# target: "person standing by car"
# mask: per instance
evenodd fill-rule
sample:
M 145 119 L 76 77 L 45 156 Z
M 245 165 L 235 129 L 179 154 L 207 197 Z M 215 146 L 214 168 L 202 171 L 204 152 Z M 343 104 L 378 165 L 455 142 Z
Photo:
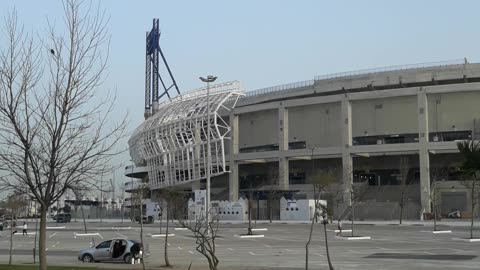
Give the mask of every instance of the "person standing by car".
M 27 235 L 28 237 L 27 228 L 27 224 L 24 220 L 23 225 L 23 229 L 22 234 L 23 236 Z
M 134 264 L 139 263 L 140 255 L 140 245 L 139 243 L 134 243 L 130 249 L 130 252 L 132 256 L 132 264 Z

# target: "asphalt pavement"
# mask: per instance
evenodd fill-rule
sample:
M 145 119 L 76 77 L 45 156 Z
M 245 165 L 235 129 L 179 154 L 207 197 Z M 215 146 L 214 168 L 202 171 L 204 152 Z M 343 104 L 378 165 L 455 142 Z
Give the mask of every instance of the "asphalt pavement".
M 350 233 L 345 231 L 341 237 L 334 232 L 335 225 L 328 225 L 328 236 L 329 252 L 335 269 L 369 269 L 480 269 L 480 242 L 468 242 L 460 240 L 469 236 L 468 227 L 461 223 L 443 224 L 439 227 L 452 233 L 433 234 L 429 223 L 411 223 L 407 225 L 399 226 L 392 222 L 367 223 L 355 225 L 354 232 L 356 236 L 371 236 L 366 240 L 346 240 Z M 255 227 L 268 229 L 255 233 L 264 234 L 264 238 L 242 239 L 235 236 L 246 233 L 246 224 L 221 224 L 216 243 L 216 252 L 220 260 L 220 269 L 243 266 L 252 269 L 262 268 L 305 269 L 305 246 L 310 228 L 309 224 L 263 224 L 259 222 Z M 140 239 L 140 229 L 138 225 L 130 222 L 116 222 L 87 223 L 88 233 L 99 233 L 92 236 L 77 235 L 84 232 L 82 222 L 62 224 L 50 224 L 47 233 L 47 254 L 49 263 L 67 265 L 78 264 L 77 256 L 79 249 L 88 248 L 93 237 L 96 245 L 108 239 L 117 238 Z M 195 240 L 189 231 L 176 230 L 172 227 L 169 232 L 176 235 L 169 238 L 168 245 L 169 260 L 172 264 L 188 266 L 192 262 L 193 267 L 207 265 L 206 259 L 196 251 Z M 328 269 L 323 228 L 321 224 L 315 224 L 313 238 L 310 246 L 309 259 L 311 269 Z M 148 265 L 158 266 L 164 263 L 164 238 L 151 236 L 160 232 L 159 224 L 151 224 L 144 227 L 144 240 L 148 243 L 151 255 L 146 261 Z M 31 263 L 33 259 L 32 251 L 35 243 L 35 231 L 29 230 L 30 236 L 14 235 L 13 261 L 17 263 Z M 4 230 L 0 239 L 0 263 L 8 262 L 10 234 Z M 116 264 L 112 267 L 129 269 L 127 265 Z M 344 229 L 350 229 L 348 224 L 344 224 Z M 480 231 L 476 229 L 476 234 L 480 236 Z

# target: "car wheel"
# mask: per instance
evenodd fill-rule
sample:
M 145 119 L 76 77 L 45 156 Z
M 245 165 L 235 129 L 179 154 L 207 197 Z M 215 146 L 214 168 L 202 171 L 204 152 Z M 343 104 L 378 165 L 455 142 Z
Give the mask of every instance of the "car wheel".
M 84 254 L 82 257 L 82 261 L 86 263 L 90 263 L 93 262 L 93 258 L 92 255 L 88 254 Z
M 150 216 L 148 218 L 148 223 L 153 223 L 153 218 L 154 217 Z
M 127 264 L 131 264 L 131 255 L 130 254 L 126 254 L 124 257 L 124 262 Z

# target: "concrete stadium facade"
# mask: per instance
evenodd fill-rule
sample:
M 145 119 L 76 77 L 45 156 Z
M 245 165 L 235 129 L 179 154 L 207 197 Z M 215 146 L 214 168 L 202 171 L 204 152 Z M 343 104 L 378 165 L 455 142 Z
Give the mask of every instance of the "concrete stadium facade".
M 471 212 L 470 201 L 479 195 L 471 193 L 461 184 L 458 166 L 462 159 L 456 147 L 456 140 L 480 139 L 480 64 L 454 61 L 450 62 L 408 66 L 320 76 L 311 80 L 247 92 L 238 101 L 224 100 L 227 110 L 221 110 L 216 117 L 228 120 L 228 133 L 224 137 L 225 173 L 216 175 L 212 180 L 212 200 L 234 200 L 253 192 L 262 196 L 275 192 L 298 199 L 313 197 L 311 181 L 326 171 L 335 171 L 334 181 L 323 195 L 333 206 L 335 217 L 343 216 L 351 203 L 350 189 L 358 190 L 355 199 L 355 213 L 358 218 L 393 219 L 399 217 L 399 200 L 405 201 L 404 218 L 419 219 L 422 213 L 431 211 L 432 191 L 436 189 L 440 213 L 445 214 L 454 209 L 462 210 L 464 215 L 478 215 L 478 211 Z M 149 163 L 139 156 L 138 138 L 130 140 L 130 152 L 136 163 L 126 169 L 125 175 L 139 178 L 138 183 L 149 183 Z M 200 177 L 191 181 L 171 181 L 169 185 L 149 185 L 151 197 L 155 198 L 155 190 L 169 186 L 188 191 L 204 188 L 204 179 Z

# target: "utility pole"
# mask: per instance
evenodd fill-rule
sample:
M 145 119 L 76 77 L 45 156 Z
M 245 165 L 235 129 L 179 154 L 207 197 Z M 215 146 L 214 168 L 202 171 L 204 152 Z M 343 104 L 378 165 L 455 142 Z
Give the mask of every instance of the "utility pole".
M 211 163 L 211 145 L 210 138 L 211 134 L 210 111 L 210 83 L 215 81 L 218 78 L 209 74 L 206 78 L 200 77 L 200 80 L 207 83 L 207 139 L 207 159 L 206 182 L 206 221 L 207 229 L 208 231 L 209 223 L 210 197 Z

